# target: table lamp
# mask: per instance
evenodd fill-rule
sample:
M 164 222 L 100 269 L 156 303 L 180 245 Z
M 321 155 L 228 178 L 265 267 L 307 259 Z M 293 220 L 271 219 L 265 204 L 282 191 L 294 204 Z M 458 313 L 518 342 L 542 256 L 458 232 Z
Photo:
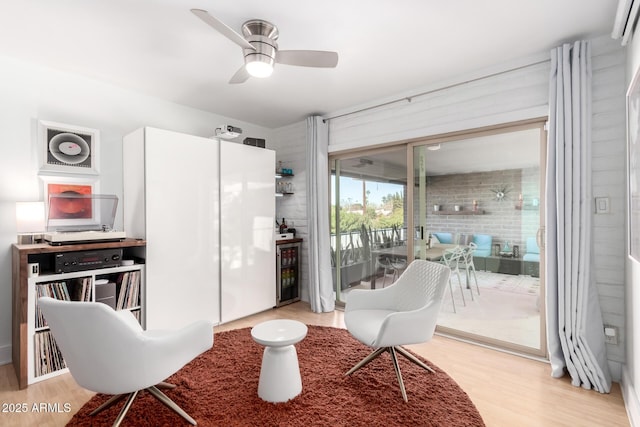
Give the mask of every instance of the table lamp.
M 16 217 L 17 239 L 17 244 L 34 244 L 45 230 L 45 215 L 44 202 L 40 201 L 41 202 L 16 202 Z

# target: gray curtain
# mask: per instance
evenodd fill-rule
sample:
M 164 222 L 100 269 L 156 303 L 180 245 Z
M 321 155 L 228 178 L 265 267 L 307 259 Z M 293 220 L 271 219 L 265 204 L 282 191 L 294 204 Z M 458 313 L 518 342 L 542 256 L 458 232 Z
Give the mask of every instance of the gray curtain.
M 592 243 L 591 148 L 591 51 L 589 42 L 581 41 L 571 44 L 566 44 L 551 51 L 550 98 L 546 193 L 546 261 L 546 297 L 548 346 L 553 377 L 562 377 L 567 370 L 571 377 L 573 385 L 606 393 L 610 391 L 611 379 L 607 362 L 602 318 L 598 295 L 591 267 L 592 263 L 591 247 Z
M 318 116 L 307 117 L 307 166 L 307 201 L 309 269 L 309 296 L 311 308 L 315 312 L 326 312 L 333 311 L 335 307 L 331 270 L 330 255 L 329 199 L 328 190 L 329 181 L 328 172 L 328 125 Z

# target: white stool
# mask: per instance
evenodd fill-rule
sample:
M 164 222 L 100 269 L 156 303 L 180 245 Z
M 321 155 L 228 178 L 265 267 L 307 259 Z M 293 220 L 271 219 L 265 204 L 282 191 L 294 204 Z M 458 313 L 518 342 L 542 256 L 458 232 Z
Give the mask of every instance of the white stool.
M 307 326 L 299 321 L 283 319 L 265 321 L 253 327 L 251 331 L 252 338 L 258 343 L 265 346 L 263 356 L 258 389 L 258 396 L 267 402 L 285 402 L 301 394 L 302 386 L 296 349 L 294 345 L 303 339 L 307 333 Z

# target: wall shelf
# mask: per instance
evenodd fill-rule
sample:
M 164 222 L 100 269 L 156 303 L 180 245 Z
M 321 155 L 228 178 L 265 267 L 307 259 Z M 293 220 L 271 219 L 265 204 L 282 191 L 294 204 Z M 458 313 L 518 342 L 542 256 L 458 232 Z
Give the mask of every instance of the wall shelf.
M 527 205 L 519 206 L 521 205 L 515 205 L 515 209 L 518 210 L 526 210 L 537 211 L 541 208 L 539 206 Z
M 441 211 L 433 211 L 431 212 L 435 215 L 484 215 L 486 211 L 482 210 L 473 211 L 471 210 L 449 211 L 444 211 L 440 210 Z
M 294 175 L 293 173 L 289 174 L 290 173 L 284 173 L 276 172 L 275 175 L 276 179 L 278 179 L 286 177 L 293 177 Z
M 276 172 L 275 177 L 277 180 L 283 178 L 289 178 L 294 176 L 294 174 L 292 173 L 284 173 Z M 295 193 L 288 191 L 276 191 L 275 197 L 279 197 L 292 195 Z M 276 185 L 276 189 L 280 189 L 277 187 L 286 188 L 288 184 L 292 184 L 289 182 L 280 182 Z

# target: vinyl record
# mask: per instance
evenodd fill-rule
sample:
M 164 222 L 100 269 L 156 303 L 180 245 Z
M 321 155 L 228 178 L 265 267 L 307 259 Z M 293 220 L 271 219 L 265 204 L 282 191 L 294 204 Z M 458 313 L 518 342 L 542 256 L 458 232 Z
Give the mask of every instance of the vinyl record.
M 77 135 L 72 133 L 60 133 L 51 138 L 49 145 L 49 153 L 57 160 L 64 163 L 74 165 L 84 162 L 90 156 L 90 146 L 84 139 Z

